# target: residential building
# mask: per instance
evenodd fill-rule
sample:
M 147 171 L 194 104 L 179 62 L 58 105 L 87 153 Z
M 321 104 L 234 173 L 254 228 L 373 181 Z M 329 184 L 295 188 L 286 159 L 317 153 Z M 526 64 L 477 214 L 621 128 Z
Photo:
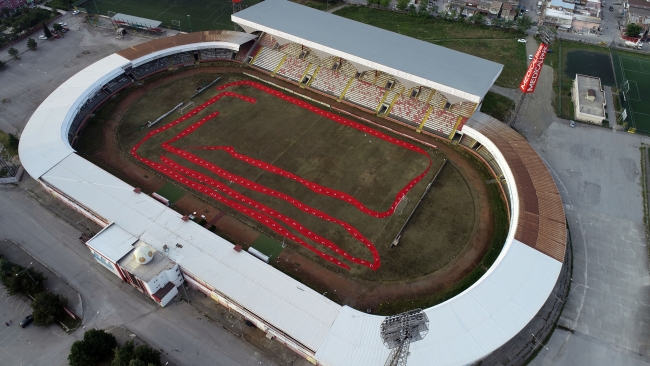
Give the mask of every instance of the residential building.
M 599 78 L 577 74 L 573 83 L 572 98 L 574 104 L 575 120 L 597 124 L 602 124 L 602 121 L 606 118 L 605 113 L 605 106 L 606 106 L 603 89 Z

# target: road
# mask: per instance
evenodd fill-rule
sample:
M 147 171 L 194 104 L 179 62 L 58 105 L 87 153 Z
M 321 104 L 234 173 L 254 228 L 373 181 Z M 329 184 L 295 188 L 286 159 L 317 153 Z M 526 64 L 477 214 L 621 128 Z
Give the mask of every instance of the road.
M 207 361 L 214 365 L 276 365 L 247 342 L 243 341 L 204 317 L 192 307 L 184 302 L 177 302 L 165 308 L 161 308 L 98 264 L 84 245 L 78 241 L 79 232 L 53 215 L 24 193 L 22 188 L 5 189 L 0 189 L 0 239 L 9 239 L 18 243 L 35 258 L 45 264 L 81 293 L 83 300 L 85 326 L 105 328 L 120 326 L 128 328 L 155 348 L 163 350 L 178 365 L 205 365 Z M 24 364 L 44 364 L 37 358 L 47 355 L 48 365 L 65 365 L 70 343 L 83 337 L 83 328 L 69 336 L 59 337 L 55 334 L 49 337 L 47 352 L 33 352 L 31 361 Z

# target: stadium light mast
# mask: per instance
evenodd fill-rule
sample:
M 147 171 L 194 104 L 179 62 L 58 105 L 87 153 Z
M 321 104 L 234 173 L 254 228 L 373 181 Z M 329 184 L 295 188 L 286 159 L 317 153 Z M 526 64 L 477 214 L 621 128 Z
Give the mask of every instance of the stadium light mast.
M 242 7 L 241 0 L 232 0 L 233 12 L 233 14 L 238 12 L 242 10 Z
M 190 15 L 187 15 L 188 19 L 189 26 L 190 30 L 191 33 L 192 31 L 191 23 L 190 19 Z
M 390 316 L 385 318 L 381 325 L 381 338 L 386 347 L 391 350 L 384 366 L 406 366 L 408 356 L 410 355 L 409 348 L 410 344 L 424 338 L 428 332 L 428 328 L 429 320 L 426 314 L 420 309 L 414 309 L 401 314 Z

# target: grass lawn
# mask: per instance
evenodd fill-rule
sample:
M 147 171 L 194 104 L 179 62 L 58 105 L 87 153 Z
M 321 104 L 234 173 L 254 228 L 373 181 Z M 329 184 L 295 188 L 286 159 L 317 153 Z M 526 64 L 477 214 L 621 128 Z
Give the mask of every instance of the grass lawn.
M 398 190 L 429 165 L 425 156 L 375 138 L 370 138 L 359 131 L 343 126 L 253 88 L 240 85 L 227 90 L 256 98 L 258 102 L 253 105 L 235 98 L 223 98 L 194 117 L 152 138 L 140 148 L 139 154 L 157 161 L 163 152 L 160 144 L 206 114 L 219 111 L 220 115 L 193 133 L 174 143 L 177 147 L 187 150 L 231 172 L 285 193 L 310 206 L 351 224 L 362 232 L 377 248 L 382 259 L 382 267 L 377 271 L 358 265 L 352 265 L 351 276 L 369 280 L 402 280 L 415 278 L 439 269 L 460 253 L 469 241 L 475 222 L 475 206 L 473 190 L 452 163 L 446 166 L 409 225 L 397 248 L 389 248 L 390 243 L 442 162 L 443 156 L 438 151 L 422 146 L 433 161 L 431 170 L 408 194 L 409 201 L 402 213 L 380 219 L 366 215 L 353 206 L 333 198 L 317 194 L 296 182 L 264 171 L 233 158 L 223 151 L 192 150 L 193 145 L 227 145 L 248 156 L 263 160 L 319 184 L 352 194 L 370 209 L 387 210 Z M 150 131 L 138 130 L 143 121 L 159 115 L 194 93 L 195 86 L 214 80 L 215 74 L 205 73 L 167 83 L 151 90 L 129 107 L 120 124 L 118 134 L 125 152 Z M 369 251 L 341 227 L 308 214 L 282 200 L 221 180 L 232 188 L 261 203 L 269 206 L 335 243 L 353 256 L 369 259 Z M 270 230 L 210 198 L 214 205 L 278 240 Z M 324 261 L 303 247 L 287 241 L 298 252 L 333 270 L 340 269 Z M 218 176 L 173 154 L 165 155 L 181 164 L 220 180 Z M 246 78 L 239 74 L 222 74 L 221 84 Z M 207 91 L 195 99 L 195 106 L 216 95 L 217 91 Z M 162 126 L 180 115 L 176 113 L 158 124 Z
M 616 80 L 620 86 L 626 79 L 629 83 L 629 89 L 626 94 L 627 99 L 624 103 L 624 107 L 628 110 L 628 116 L 626 120 L 631 127 L 635 127 L 639 132 L 650 133 L 650 57 L 630 52 L 612 51 L 613 62 L 616 73 Z
M 488 92 L 484 98 L 483 103 L 481 107 L 481 111 L 503 122 L 507 122 L 507 120 L 515 105 L 514 101 L 509 98 L 493 92 Z
M 252 242 L 250 246 L 264 254 L 269 256 L 269 263 L 273 263 L 284 249 L 281 243 L 267 236 L 268 235 L 261 234 L 256 240 Z
M 334 14 L 357 21 L 422 40 L 499 63 L 504 65 L 504 69 L 494 84 L 505 87 L 515 88 L 527 70 L 525 44 L 515 41 L 523 35 L 515 30 L 510 31 L 500 28 L 475 25 L 432 18 L 425 19 L 412 17 L 408 15 L 389 11 L 360 6 L 349 6 L 335 12 Z
M 183 197 L 187 192 L 175 184 L 171 183 L 172 182 L 167 182 L 164 186 L 159 189 L 156 193 L 169 200 L 170 203 L 173 204 Z
M 162 21 L 161 27 L 179 30 L 178 25 L 172 25 L 172 20 L 180 21 L 181 31 L 234 30 L 234 24 L 230 19 L 232 12 L 232 2 L 228 0 L 169 0 L 165 1 L 149 0 L 92 0 L 80 5 L 90 12 L 106 15 L 109 11 Z M 259 0 L 243 0 L 243 6 L 251 6 L 259 2 Z

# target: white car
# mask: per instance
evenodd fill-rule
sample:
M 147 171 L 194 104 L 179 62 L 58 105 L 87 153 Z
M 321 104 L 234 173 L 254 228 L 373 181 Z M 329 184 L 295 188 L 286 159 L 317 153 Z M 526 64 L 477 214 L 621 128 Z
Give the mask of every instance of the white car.
M 528 41 L 525 39 L 518 39 L 517 42 L 521 43 L 525 43 Z
M 47 37 L 43 35 L 40 35 L 39 38 L 41 40 L 47 40 Z
M 67 26 L 67 23 L 63 22 L 59 22 L 58 24 L 62 26 Z
M 79 12 L 78 10 L 74 10 L 72 13 L 72 15 L 76 15 L 80 13 Z
M 529 54 L 528 59 L 528 60 L 532 60 L 533 59 L 533 55 L 531 54 Z

